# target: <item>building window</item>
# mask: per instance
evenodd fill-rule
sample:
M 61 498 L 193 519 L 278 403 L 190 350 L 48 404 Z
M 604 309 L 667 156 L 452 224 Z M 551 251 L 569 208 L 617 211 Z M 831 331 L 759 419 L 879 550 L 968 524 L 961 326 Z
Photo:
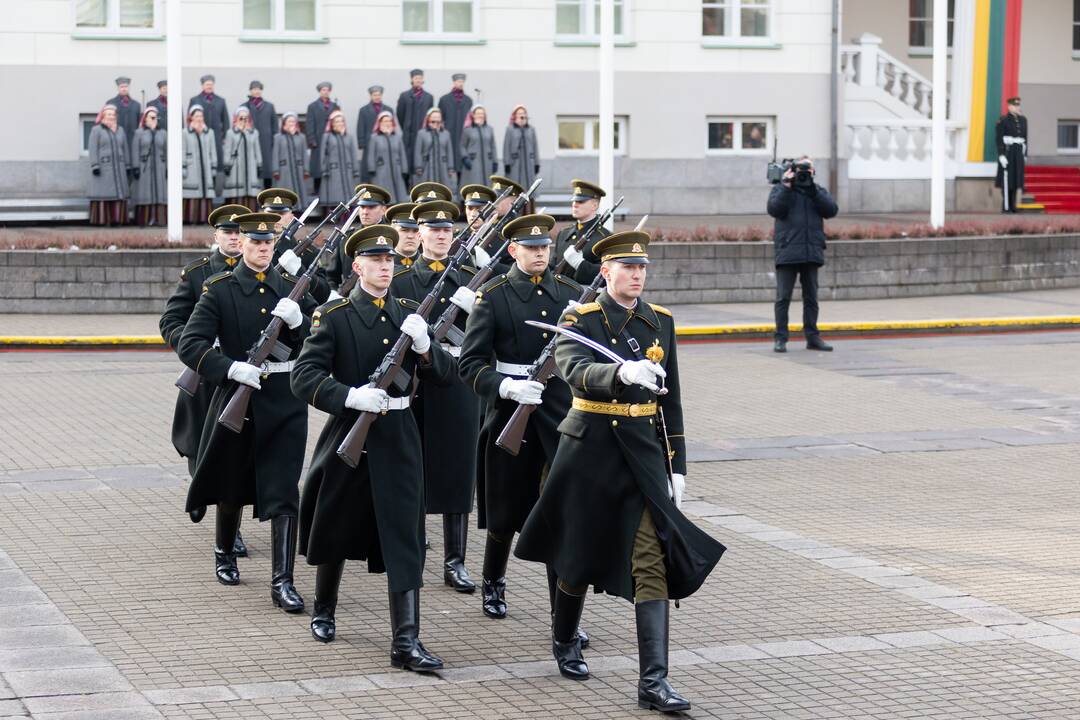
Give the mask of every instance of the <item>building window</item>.
M 406 36 L 438 36 L 444 39 L 469 39 L 474 36 L 476 23 L 474 1 L 448 0 L 402 0 L 403 30 Z
M 599 41 L 601 0 L 555 0 L 556 12 L 556 35 L 558 39 Z M 626 40 L 626 25 L 625 21 L 627 0 L 613 0 L 614 18 L 614 32 L 617 40 Z
M 560 116 L 557 120 L 558 137 L 557 146 L 557 155 L 597 155 L 600 142 L 600 129 L 597 117 L 570 117 Z M 618 115 L 615 119 L 614 136 L 615 155 L 623 155 L 626 151 L 628 117 Z
M 737 118 L 720 117 L 707 119 L 707 149 L 710 154 L 768 154 L 773 141 L 774 118 Z
M 934 0 L 909 0 L 909 47 L 914 48 L 931 49 L 933 44 L 933 12 Z M 948 0 L 947 17 L 947 47 L 951 49 L 953 45 L 953 36 L 955 9 L 955 0 Z
M 702 0 L 702 35 L 706 38 L 739 40 L 764 41 L 768 39 L 771 33 L 773 0 Z
M 1080 51 L 1080 0 L 1073 0 L 1073 12 L 1072 35 L 1072 48 L 1075 57 Z
M 319 0 L 243 0 L 243 34 L 250 36 L 287 34 L 292 35 L 315 34 L 319 29 Z
M 75 27 L 78 34 L 154 34 L 158 33 L 158 0 L 74 0 Z
M 78 116 L 81 145 L 80 155 L 85 157 L 89 155 L 89 140 L 91 132 L 95 124 L 97 113 L 83 113 Z
M 1059 120 L 1057 131 L 1057 148 L 1059 153 L 1073 154 L 1080 153 L 1080 120 Z

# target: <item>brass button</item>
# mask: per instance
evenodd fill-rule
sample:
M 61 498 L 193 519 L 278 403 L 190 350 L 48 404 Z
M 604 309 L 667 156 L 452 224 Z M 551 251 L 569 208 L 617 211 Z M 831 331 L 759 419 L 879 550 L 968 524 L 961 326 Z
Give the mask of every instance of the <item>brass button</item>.
M 541 312 L 541 316 L 546 316 L 547 314 L 546 310 L 542 310 Z
M 385 338 L 383 340 L 383 344 L 389 344 L 389 339 Z
M 258 290 L 260 294 L 264 293 L 265 291 L 266 290 L 262 287 L 261 286 Z
M 380 321 L 384 322 L 386 321 L 386 317 L 384 316 L 380 316 Z
M 443 303 L 447 302 L 446 301 L 446 298 L 440 298 L 440 302 Z
M 267 312 L 266 308 L 261 308 L 260 311 L 262 314 L 266 314 Z
M 542 290 L 538 289 L 537 292 L 538 295 L 543 295 L 543 294 Z
M 548 337 L 548 333 L 547 332 L 543 332 L 545 333 L 542 333 L 542 337 L 546 339 Z
M 612 338 L 611 341 L 612 344 L 617 344 L 617 338 Z
M 611 423 L 613 427 L 617 427 L 618 425 L 618 421 L 613 419 Z
M 650 425 L 654 424 L 653 423 L 653 421 L 650 417 L 649 422 Z

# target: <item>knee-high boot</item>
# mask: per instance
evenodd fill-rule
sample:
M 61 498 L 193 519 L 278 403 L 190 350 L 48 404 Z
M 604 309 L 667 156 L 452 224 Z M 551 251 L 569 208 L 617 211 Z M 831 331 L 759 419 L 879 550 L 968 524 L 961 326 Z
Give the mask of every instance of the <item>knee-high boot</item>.
M 445 559 L 444 568 L 444 583 L 458 592 L 465 593 L 473 593 L 476 588 L 475 584 L 464 564 L 466 553 L 468 525 L 468 513 L 443 514 Z
M 511 549 L 511 544 L 509 540 L 505 542 L 498 539 L 489 531 L 487 535 L 483 568 L 482 593 L 482 610 L 486 616 L 497 619 L 505 618 L 507 614 L 507 607 L 505 599 L 505 575 Z
M 427 672 L 443 669 L 443 660 L 427 651 L 419 639 L 420 613 L 418 588 L 401 592 L 389 591 L 389 603 L 393 637 L 390 661 L 393 667 L 420 672 Z
M 551 564 L 546 565 L 549 596 L 550 610 L 553 618 L 555 609 L 555 600 L 557 584 L 557 577 L 554 569 Z M 583 650 L 588 648 L 590 639 L 587 633 L 579 627 L 577 629 L 577 636 Z
M 586 597 L 569 594 L 556 586 L 552 630 L 552 641 L 553 651 L 560 673 L 565 677 L 577 680 L 586 680 L 589 676 L 589 669 L 582 655 L 580 641 L 577 636 L 577 630 Z
M 297 538 L 297 519 L 292 516 L 279 516 L 271 519 L 272 544 L 272 572 L 271 599 L 274 604 L 290 614 L 304 611 L 304 601 L 293 585 L 293 577 Z
M 638 704 L 640 708 L 669 712 L 688 711 L 691 707 L 690 702 L 675 691 L 668 680 L 669 614 L 669 602 L 665 599 L 640 602 L 635 605 L 639 658 Z
M 340 582 L 345 565 L 345 560 L 321 564 L 317 566 L 316 575 L 314 605 L 312 618 L 310 626 L 313 637 L 320 642 L 330 642 L 334 640 L 336 633 L 335 613 Z
M 215 542 L 214 552 L 217 578 L 220 583 L 227 585 L 237 585 L 240 579 L 235 554 L 233 548 L 242 513 L 242 507 L 234 508 L 219 504 L 216 511 Z

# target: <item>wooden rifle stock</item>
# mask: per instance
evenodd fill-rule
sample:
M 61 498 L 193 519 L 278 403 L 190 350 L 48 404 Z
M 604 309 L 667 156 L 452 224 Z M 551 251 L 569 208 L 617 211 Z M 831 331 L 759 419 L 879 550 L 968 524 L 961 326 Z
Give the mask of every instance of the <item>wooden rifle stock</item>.
M 620 196 L 613 206 L 600 215 L 594 218 L 593 222 L 586 228 L 583 231 L 574 245 L 575 250 L 581 251 L 592 235 L 612 217 L 614 212 L 623 202 L 625 196 Z M 570 265 L 566 259 L 562 258 L 556 265 L 554 269 L 554 274 L 565 274 Z

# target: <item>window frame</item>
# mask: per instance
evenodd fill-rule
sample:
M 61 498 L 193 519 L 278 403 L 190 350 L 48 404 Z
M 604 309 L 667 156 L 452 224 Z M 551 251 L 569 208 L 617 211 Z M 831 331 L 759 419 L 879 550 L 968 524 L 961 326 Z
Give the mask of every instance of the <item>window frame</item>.
M 1056 125 L 1056 131 L 1059 138 L 1062 125 L 1070 125 L 1077 128 L 1078 141 L 1076 147 L 1062 147 L 1058 144 L 1059 140 L 1055 139 L 1056 152 L 1060 155 L 1080 155 L 1080 119 L 1058 119 Z
M 151 0 L 153 15 L 153 25 L 148 28 L 125 28 L 120 26 L 120 5 L 119 0 L 104 0 L 106 8 L 106 25 L 99 27 L 78 25 L 78 0 L 71 0 L 70 4 L 72 37 L 78 39 L 141 40 L 159 40 L 164 39 L 164 0 Z
M 240 24 L 241 28 L 239 38 L 243 42 L 328 42 L 322 30 L 323 0 L 314 0 L 314 30 L 288 30 L 284 28 L 287 0 L 271 0 L 271 29 L 248 29 L 243 26 L 244 0 L 240 1 Z
M 726 17 L 725 25 L 733 30 L 722 35 L 706 35 L 703 28 L 699 31 L 702 45 L 706 47 L 754 47 L 774 49 L 780 47 L 775 38 L 776 26 L 776 19 L 778 0 L 766 0 L 766 34 L 762 36 L 742 36 L 741 13 L 744 0 L 702 0 L 700 11 L 703 16 L 698 18 L 701 26 L 706 2 L 712 6 L 724 4 Z M 733 31 L 737 23 L 737 33 Z
M 592 146 L 595 126 L 599 124 L 599 116 L 571 115 L 557 115 L 555 125 L 555 138 L 554 147 L 556 157 L 596 157 L 600 154 L 598 148 Z M 584 136 L 586 147 L 578 149 L 565 149 L 559 147 L 559 126 L 563 123 L 571 123 L 574 122 L 581 122 L 585 124 Z M 618 144 L 614 151 L 615 156 L 627 156 L 629 115 L 617 115 L 613 118 L 619 127 Z
M 772 151 L 771 147 L 775 137 L 776 120 L 775 116 L 736 116 L 710 115 L 706 117 L 705 138 L 705 150 L 707 156 L 752 156 L 771 155 Z M 734 146 L 730 148 L 709 148 L 708 143 L 709 125 L 715 123 L 733 123 L 732 137 Z M 764 147 L 760 148 L 742 148 L 742 127 L 743 123 L 763 123 L 767 126 Z
M 432 29 L 427 31 L 411 31 L 405 29 L 405 1 L 400 2 L 401 34 L 400 41 L 405 44 L 484 44 L 480 32 L 480 7 L 481 3 L 476 0 L 422 0 L 429 3 L 431 8 L 431 18 L 430 22 Z M 472 30 L 468 32 L 447 32 L 442 30 L 444 23 L 444 6 L 445 2 L 469 2 L 471 9 Z
M 78 113 L 78 126 L 80 149 L 79 157 L 89 157 L 89 149 L 88 145 L 90 133 L 96 121 L 97 113 Z M 86 126 L 88 122 L 90 127 L 90 132 L 86 132 Z
M 911 45 L 911 31 L 913 23 L 919 22 L 929 25 L 933 22 L 933 8 L 929 9 L 930 15 L 926 17 L 912 17 L 910 10 L 910 0 L 907 16 L 908 40 L 908 56 L 920 57 L 933 56 L 933 45 Z M 945 0 L 953 5 L 951 13 L 947 8 L 947 55 L 952 57 L 954 44 L 955 20 L 955 0 Z M 932 4 L 935 0 L 927 0 Z M 954 33 L 948 33 L 949 28 Z M 928 36 L 932 38 L 932 33 Z
M 587 45 L 592 46 L 599 45 L 600 39 L 599 33 L 596 27 L 596 15 L 600 0 L 554 0 L 555 10 L 555 23 L 553 34 L 555 45 Z M 578 4 L 581 8 L 586 26 L 582 32 L 570 34 L 558 32 L 558 5 Z M 616 4 L 621 5 L 622 11 L 622 32 L 614 35 L 614 43 L 622 45 L 626 45 L 632 43 L 632 36 L 630 20 L 632 14 L 631 10 L 631 0 L 615 0 Z

